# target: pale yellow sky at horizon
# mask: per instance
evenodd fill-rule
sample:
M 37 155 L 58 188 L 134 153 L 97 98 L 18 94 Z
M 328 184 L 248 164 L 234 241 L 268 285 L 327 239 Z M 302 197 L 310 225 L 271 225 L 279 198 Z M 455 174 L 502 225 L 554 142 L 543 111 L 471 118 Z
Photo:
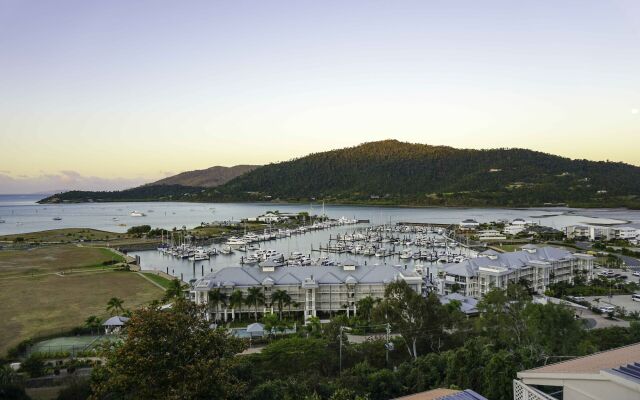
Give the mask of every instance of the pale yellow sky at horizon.
M 373 1 L 279 2 L 226 2 L 191 0 L 179 3 L 146 0 L 103 2 L 63 0 L 59 2 L 0 2 L 0 39 L 2 59 L 0 66 L 0 191 L 119 188 L 159 179 L 170 174 L 217 165 L 263 164 L 384 139 L 466 148 L 521 147 L 572 158 L 619 161 L 639 166 L 640 98 L 640 2 L 632 0 L 566 0 L 551 5 L 536 1 L 434 2 L 403 0 L 393 4 Z

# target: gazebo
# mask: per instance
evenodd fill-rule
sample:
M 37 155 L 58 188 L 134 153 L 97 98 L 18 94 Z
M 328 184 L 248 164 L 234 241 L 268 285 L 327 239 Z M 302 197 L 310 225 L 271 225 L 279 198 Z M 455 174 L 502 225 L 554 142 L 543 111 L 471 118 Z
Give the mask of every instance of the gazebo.
M 117 316 L 113 316 L 103 323 L 103 325 L 105 328 L 105 334 L 119 334 L 125 324 L 129 321 L 129 317 Z
M 264 335 L 264 325 L 260 323 L 253 323 L 249 325 L 248 325 L 246 329 L 246 331 L 252 338 L 255 337 L 263 337 Z

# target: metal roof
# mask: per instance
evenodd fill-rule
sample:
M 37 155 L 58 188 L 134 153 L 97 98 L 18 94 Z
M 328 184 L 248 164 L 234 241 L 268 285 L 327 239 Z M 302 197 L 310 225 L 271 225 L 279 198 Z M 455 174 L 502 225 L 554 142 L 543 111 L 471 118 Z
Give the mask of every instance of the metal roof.
M 113 316 L 106 321 L 101 325 L 106 326 L 123 326 L 129 319 L 130 318 L 119 316 Z
M 230 283 L 234 286 L 245 287 L 260 286 L 264 281 L 270 284 L 272 279 L 274 285 L 299 285 L 306 281 L 312 281 L 318 285 L 351 283 L 372 284 L 387 283 L 403 277 L 410 278 L 421 278 L 414 271 L 404 270 L 395 266 L 381 265 L 369 266 L 359 265 L 353 270 L 345 271 L 342 266 L 304 266 L 276 267 L 273 271 L 265 272 L 259 267 L 246 266 L 234 267 L 227 267 L 198 279 L 193 286 L 195 291 L 207 291 L 217 287 L 228 287 Z
M 499 267 L 509 269 L 509 270 L 522 268 L 531 265 L 542 265 L 554 262 L 570 260 L 577 257 L 569 251 L 553 247 L 529 247 L 530 250 L 526 250 L 513 252 L 491 254 L 491 258 L 485 255 L 477 258 L 469 259 L 460 263 L 454 263 L 444 264 L 442 268 L 448 274 L 469 277 L 476 276 L 480 267 Z

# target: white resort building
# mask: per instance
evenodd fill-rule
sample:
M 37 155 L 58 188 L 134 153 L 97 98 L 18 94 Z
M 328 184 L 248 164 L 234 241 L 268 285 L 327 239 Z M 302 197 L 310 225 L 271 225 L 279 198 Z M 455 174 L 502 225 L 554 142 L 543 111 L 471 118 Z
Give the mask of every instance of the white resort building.
M 480 298 L 494 288 L 506 288 L 509 284 L 526 280 L 532 289 L 539 293 L 543 293 L 551 284 L 561 282 L 573 282 L 575 276 L 579 273 L 583 274 L 588 281 L 592 278 L 594 257 L 588 254 L 574 253 L 559 248 L 549 247 L 537 247 L 533 245 L 524 245 L 521 251 L 502 253 L 492 250 L 488 250 L 480 254 L 478 258 L 469 259 L 460 263 L 445 264 L 439 268 L 438 278 L 435 282 L 439 294 L 446 295 L 456 291 L 465 296 Z
M 292 307 L 286 306 L 284 311 L 303 312 L 305 321 L 311 317 L 328 317 L 333 314 L 342 313 L 349 315 L 357 315 L 357 301 L 365 297 L 382 298 L 387 285 L 396 280 L 404 280 L 418 293 L 422 293 L 424 281 L 420 275 L 410 270 L 386 265 L 368 266 L 359 265 L 354 262 L 346 262 L 341 266 L 306 266 L 296 267 L 274 266 L 254 266 L 228 267 L 203 277 L 195 282 L 190 294 L 192 300 L 199 304 L 209 304 L 209 293 L 217 289 L 228 296 L 237 290 L 241 291 L 245 299 L 250 288 L 260 288 L 265 298 L 264 302 L 258 305 L 258 314 L 277 312 L 277 306 L 272 300 L 272 294 L 277 290 L 285 290 L 291 298 Z M 228 304 L 211 307 L 210 314 L 211 319 L 229 320 L 239 313 L 254 316 L 255 306 L 244 304 L 233 308 Z

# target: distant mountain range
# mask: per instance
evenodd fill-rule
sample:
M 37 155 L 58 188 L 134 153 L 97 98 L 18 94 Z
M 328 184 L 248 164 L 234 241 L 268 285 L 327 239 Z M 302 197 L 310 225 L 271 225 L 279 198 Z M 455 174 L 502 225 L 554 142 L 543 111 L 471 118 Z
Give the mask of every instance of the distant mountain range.
M 224 178 L 217 166 L 208 170 L 188 172 L 147 185 L 119 192 L 67 192 L 46 198 L 41 202 L 126 201 L 172 200 L 189 201 L 323 201 L 339 203 L 430 206 L 505 206 L 519 207 L 564 204 L 577 207 L 616 206 L 640 207 L 640 167 L 623 163 L 576 160 L 524 149 L 502 149 L 476 150 L 400 142 L 395 140 L 364 143 L 354 147 L 312 154 L 292 160 L 258 167 L 252 166 L 231 167 L 236 175 L 225 169 Z

